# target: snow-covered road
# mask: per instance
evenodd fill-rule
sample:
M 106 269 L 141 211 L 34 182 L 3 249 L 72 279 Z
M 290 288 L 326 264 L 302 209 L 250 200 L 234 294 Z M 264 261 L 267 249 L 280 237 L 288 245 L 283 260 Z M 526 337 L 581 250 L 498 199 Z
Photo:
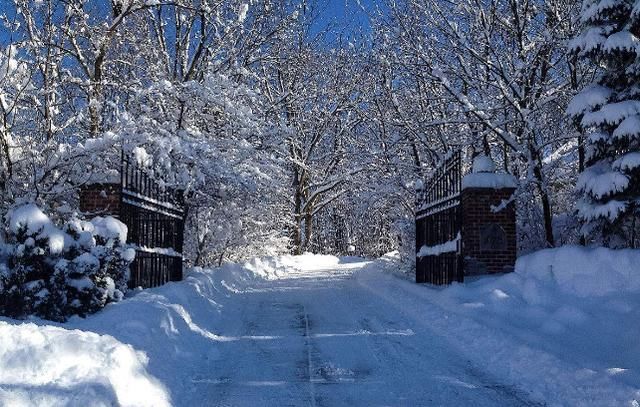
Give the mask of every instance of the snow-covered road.
M 366 288 L 366 275 L 353 279 L 353 272 L 366 267 L 367 263 L 341 263 L 327 269 L 308 266 L 276 280 L 258 281 L 234 295 L 234 307 L 226 307 L 224 328 L 218 333 L 229 340 L 219 345 L 220 357 L 210 369 L 205 369 L 193 378 L 193 400 L 185 400 L 185 405 L 192 405 L 204 399 L 221 406 L 255 406 L 262 405 L 285 406 L 340 406 L 344 405 L 383 406 L 420 406 L 456 405 L 492 406 L 532 405 L 521 392 L 492 380 L 489 374 L 461 357 L 441 335 L 418 323 L 400 310 Z
M 607 354 L 590 354 L 574 340 L 559 346 L 537 339 L 545 332 L 536 327 L 532 314 L 547 325 L 555 313 L 546 313 L 536 300 L 530 279 L 517 273 L 444 289 L 417 285 L 393 272 L 400 266 L 392 260 L 381 259 L 374 262 L 328 256 L 303 255 L 256 259 L 244 264 L 227 264 L 220 268 L 189 270 L 184 281 L 138 292 L 86 319 L 75 318 L 63 325 L 41 320 L 21 321 L 0 318 L 0 405 L 21 406 L 242 406 L 620 406 L 639 407 L 640 393 L 636 380 L 632 347 L 613 348 L 611 353 L 628 352 L 628 364 L 621 364 L 620 357 L 606 358 Z M 606 323 L 582 324 L 563 317 L 571 330 L 587 328 L 600 337 Z M 633 313 L 622 310 L 618 321 L 633 321 Z M 523 299 L 517 284 L 523 278 L 528 288 Z M 567 343 L 575 343 L 575 351 Z

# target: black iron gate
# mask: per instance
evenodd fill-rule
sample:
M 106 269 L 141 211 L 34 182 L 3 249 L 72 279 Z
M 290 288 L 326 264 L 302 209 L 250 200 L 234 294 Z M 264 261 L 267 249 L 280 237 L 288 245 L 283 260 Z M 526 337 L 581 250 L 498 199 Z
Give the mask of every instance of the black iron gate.
M 170 281 L 178 281 L 182 279 L 183 260 L 182 255 L 184 227 L 184 203 L 182 193 L 179 191 L 163 188 L 130 158 L 123 154 L 121 169 L 121 209 L 120 213 L 121 221 L 128 226 L 128 242 L 136 246 L 136 256 L 131 268 L 130 287 L 141 286 L 145 288 L 158 286 Z
M 416 202 L 416 283 L 449 284 L 455 281 L 463 282 L 463 257 L 461 247 L 461 221 L 460 198 L 462 179 L 462 167 L 461 152 L 459 151 L 447 157 L 437 169 L 432 177 L 417 191 Z

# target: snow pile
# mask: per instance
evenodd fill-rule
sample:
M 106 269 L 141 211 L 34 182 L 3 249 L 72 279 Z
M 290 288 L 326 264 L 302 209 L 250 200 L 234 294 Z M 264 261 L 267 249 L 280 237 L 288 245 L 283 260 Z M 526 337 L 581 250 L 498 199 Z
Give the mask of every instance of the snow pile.
M 516 272 L 526 278 L 534 278 L 540 281 L 557 285 L 558 289 L 568 294 L 580 297 L 599 297 L 627 292 L 640 293 L 640 250 L 612 250 L 604 248 L 591 249 L 579 246 L 567 246 L 560 248 L 542 250 L 519 259 L 516 265 Z
M 599 380 L 603 386 L 612 386 L 611 381 L 624 385 L 635 386 L 638 392 L 635 397 L 640 398 L 640 345 L 637 328 L 637 311 L 640 307 L 640 250 L 614 250 L 603 248 L 592 249 L 574 246 L 544 250 L 519 258 L 515 272 L 503 276 L 469 279 L 464 284 L 452 286 L 433 294 L 432 300 L 448 311 L 468 317 L 485 326 L 508 336 L 513 343 L 520 343 L 571 363 L 575 376 L 570 380 Z M 513 357 L 510 361 L 492 360 L 493 368 L 498 369 L 507 362 L 509 371 L 532 369 L 531 362 Z M 611 392 L 609 400 L 624 400 L 622 395 Z M 567 402 L 569 396 L 565 394 L 559 397 Z M 492 339 L 488 336 L 483 342 L 492 343 Z M 599 405 L 628 405 L 612 403 Z
M 353 258 L 347 256 L 341 258 L 331 255 L 312 254 L 307 252 L 302 255 L 296 256 L 287 255 L 279 257 L 281 262 L 288 267 L 289 270 L 329 270 L 336 267 L 340 263 L 353 260 Z
M 474 159 L 472 173 L 468 174 L 463 177 L 462 184 L 462 189 L 473 188 L 489 188 L 493 189 L 510 188 L 517 188 L 517 180 L 511 174 L 497 173 L 495 171 L 496 169 L 495 164 L 488 156 L 480 155 Z
M 244 263 L 244 268 L 252 272 L 254 276 L 258 276 L 268 280 L 277 278 L 287 273 L 290 268 L 287 264 L 283 263 L 281 258 L 277 257 L 265 257 L 263 258 L 256 258 Z
M 47 226 L 52 225 L 50 220 L 35 204 L 28 204 L 14 209 L 9 216 L 8 226 L 11 232 L 16 233 L 21 229 L 25 227 L 27 234 L 34 234 Z
M 146 372 L 148 358 L 143 354 L 109 336 L 49 326 L 38 326 L 34 324 L 14 325 L 0 320 L 0 405 L 64 405 L 109 406 L 117 404 L 123 406 L 170 406 L 169 394 L 160 383 Z
M 493 173 L 497 170 L 495 164 L 492 159 L 486 156 L 481 154 L 474 158 L 472 168 L 472 173 Z
M 93 218 L 89 223 L 84 223 L 83 227 L 94 234 L 102 237 L 108 240 L 114 239 L 118 239 L 120 243 L 125 243 L 127 239 L 128 230 L 126 225 L 120 221 L 110 216 L 106 217 L 98 217 Z

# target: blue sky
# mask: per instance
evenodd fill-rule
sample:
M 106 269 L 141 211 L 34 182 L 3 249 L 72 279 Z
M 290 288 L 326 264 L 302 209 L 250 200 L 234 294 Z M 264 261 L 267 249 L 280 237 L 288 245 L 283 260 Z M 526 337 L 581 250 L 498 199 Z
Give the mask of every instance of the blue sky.
M 320 25 L 326 24 L 330 22 L 336 22 L 340 25 L 347 25 L 347 30 L 354 31 L 361 27 L 368 31 L 369 23 L 367 13 L 374 12 L 376 4 L 380 4 L 380 1 L 376 0 L 325 0 L 327 5 L 321 13 L 321 18 Z
M 380 4 L 380 0 L 319 0 L 320 4 L 325 4 L 320 13 L 320 20 L 318 23 L 318 30 L 332 22 L 336 23 L 340 26 L 344 26 L 347 33 L 352 32 L 357 32 L 361 26 L 366 32 L 369 28 L 369 23 L 367 13 L 374 10 L 376 4 Z M 6 13 L 12 14 L 12 7 L 7 0 L 0 0 L 0 13 Z M 0 43 L 5 46 L 8 40 L 5 32 L 0 31 Z

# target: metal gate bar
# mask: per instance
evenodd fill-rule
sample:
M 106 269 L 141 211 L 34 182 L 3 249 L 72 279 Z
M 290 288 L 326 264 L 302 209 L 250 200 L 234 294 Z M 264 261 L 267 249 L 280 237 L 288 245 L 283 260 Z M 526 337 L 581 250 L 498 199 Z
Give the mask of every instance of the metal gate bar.
M 422 189 L 417 191 L 416 204 L 416 253 L 418 254 L 423 246 L 430 248 L 444 247 L 442 245 L 455 243 L 457 248 L 453 251 L 443 248 L 441 253 L 426 255 L 416 258 L 416 283 L 429 283 L 438 285 L 449 284 L 455 281 L 462 282 L 464 278 L 463 259 L 461 244 L 461 214 L 460 197 L 462 182 L 462 167 L 461 152 L 457 151 L 446 158 L 443 162 L 435 171 L 432 177 L 424 184 Z
M 141 286 L 145 288 L 158 286 L 171 281 L 178 281 L 182 279 L 184 230 L 184 203 L 182 193 L 173 189 L 163 188 L 133 160 L 123 153 L 121 169 L 121 208 L 120 213 L 121 221 L 128 226 L 128 242 L 136 246 L 136 257 L 132 264 L 129 285 L 132 287 Z

